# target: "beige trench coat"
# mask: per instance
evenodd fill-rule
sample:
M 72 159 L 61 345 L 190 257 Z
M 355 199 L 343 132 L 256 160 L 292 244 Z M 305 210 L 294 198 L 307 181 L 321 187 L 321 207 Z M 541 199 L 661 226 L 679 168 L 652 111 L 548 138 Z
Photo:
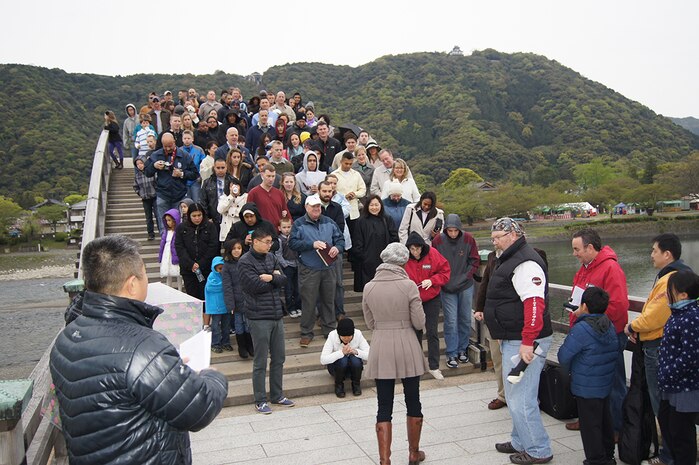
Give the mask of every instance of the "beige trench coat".
M 364 376 L 370 379 L 399 379 L 420 376 L 429 368 L 415 331 L 425 329 L 425 315 L 416 284 L 410 280 L 402 267 L 383 263 L 378 268 L 374 279 L 365 286 L 362 303 L 364 318 L 369 329 L 373 330 L 370 353 Z

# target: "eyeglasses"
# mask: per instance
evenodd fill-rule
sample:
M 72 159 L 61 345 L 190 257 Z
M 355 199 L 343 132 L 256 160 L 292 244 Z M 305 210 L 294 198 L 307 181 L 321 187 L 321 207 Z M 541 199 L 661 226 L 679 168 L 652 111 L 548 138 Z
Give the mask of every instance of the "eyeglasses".
M 494 242 L 498 241 L 504 237 L 510 234 L 509 232 L 502 234 L 498 236 L 495 236 L 491 237 L 491 242 Z
M 273 241 L 274 240 L 269 239 L 267 240 L 263 240 L 255 239 L 259 242 L 261 242 L 265 244 L 266 245 L 272 245 Z

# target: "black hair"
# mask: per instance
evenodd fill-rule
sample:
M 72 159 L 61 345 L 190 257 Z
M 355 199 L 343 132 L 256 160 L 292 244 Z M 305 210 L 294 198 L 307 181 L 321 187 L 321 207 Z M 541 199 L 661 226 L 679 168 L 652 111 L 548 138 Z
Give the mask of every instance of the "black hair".
M 224 253 L 223 255 L 224 261 L 228 262 L 233 261 L 237 261 L 232 255 L 232 249 L 236 244 L 240 245 L 244 252 L 244 243 L 239 239 L 235 238 L 229 240 L 224 243 Z
M 262 224 L 254 230 L 251 235 L 252 240 L 258 240 L 262 239 L 266 237 L 272 237 L 274 236 L 273 231 L 271 231 L 269 227 L 265 224 Z
M 675 303 L 674 294 L 685 292 L 687 293 L 688 299 L 695 299 L 699 298 L 699 276 L 692 271 L 684 270 L 672 274 L 668 280 L 667 289 L 668 300 L 670 304 Z
M 139 251 L 139 243 L 123 235 L 111 235 L 95 239 L 88 243 L 82 251 L 82 266 L 85 286 L 87 290 L 103 294 L 114 295 L 118 294 L 127 280 L 132 276 L 143 278 L 143 261 Z
M 352 160 L 355 158 L 353 152 L 348 151 L 343 153 L 342 158 L 344 160 Z
M 599 252 L 602 248 L 602 244 L 601 239 L 598 233 L 594 230 L 590 228 L 585 228 L 577 231 L 573 234 L 573 238 L 582 238 L 583 246 L 586 247 L 591 244 L 595 250 Z
M 368 206 L 372 200 L 377 200 L 381 207 L 378 217 L 384 217 L 386 213 L 385 212 L 383 201 L 379 195 L 374 194 L 369 196 L 365 198 L 364 203 L 364 207 L 361 214 L 365 217 L 369 217 L 372 215 L 369 212 Z
M 585 304 L 590 314 L 604 314 L 609 304 L 609 294 L 603 289 L 599 287 L 588 287 L 583 293 L 581 299 L 581 305 Z
M 682 246 L 680 240 L 678 236 L 672 233 L 665 233 L 658 235 L 651 240 L 653 244 L 657 243 L 659 249 L 663 252 L 669 251 L 672 255 L 674 260 L 680 259 L 682 250 Z
M 431 208 L 427 216 L 427 222 L 438 214 L 436 203 L 437 203 L 435 192 L 427 191 L 421 195 L 419 200 L 417 204 L 417 209 L 421 208 L 423 200 L 427 199 L 431 199 Z
M 196 228 L 203 224 L 207 221 L 207 217 L 206 208 L 200 203 L 197 202 L 190 205 L 188 209 L 187 216 L 187 221 L 190 226 Z M 202 221 L 199 225 L 195 225 L 191 220 L 191 214 L 194 212 L 202 212 Z

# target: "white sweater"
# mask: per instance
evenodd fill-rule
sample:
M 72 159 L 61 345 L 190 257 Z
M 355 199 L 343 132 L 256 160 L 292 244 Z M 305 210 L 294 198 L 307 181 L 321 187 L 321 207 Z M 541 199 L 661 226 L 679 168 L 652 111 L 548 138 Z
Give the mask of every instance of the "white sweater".
M 320 358 L 320 363 L 323 365 L 329 365 L 344 357 L 342 350 L 343 344 L 336 330 L 330 332 L 322 350 Z M 367 362 L 370 348 L 360 329 L 355 329 L 353 339 L 350 341 L 349 346 L 357 351 L 357 357 Z

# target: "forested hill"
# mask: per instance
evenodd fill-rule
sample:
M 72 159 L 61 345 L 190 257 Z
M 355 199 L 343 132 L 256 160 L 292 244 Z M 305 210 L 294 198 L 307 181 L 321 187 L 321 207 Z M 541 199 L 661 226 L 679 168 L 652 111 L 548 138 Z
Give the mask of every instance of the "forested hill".
M 693 117 L 689 117 L 679 118 L 673 117 L 675 118 L 670 118 L 673 122 L 683 127 L 688 130 L 694 134 L 699 135 L 699 119 Z
M 357 68 L 311 63 L 289 64 L 268 69 L 259 88 L 241 76 L 218 73 L 211 75 L 140 75 L 116 77 L 66 73 L 60 70 L 16 65 L 0 65 L 0 106 L 3 122 L 0 131 L 0 155 L 4 166 L 0 173 L 0 192 L 14 197 L 33 194 L 59 196 L 75 191 L 86 192 L 91 160 L 104 109 L 113 108 L 122 119 L 125 103 L 143 104 L 148 92 L 194 87 L 201 91 L 211 87 L 219 90 L 236 84 L 247 99 L 261 88 L 302 93 L 304 101 L 314 100 L 316 112 L 329 114 L 335 127 L 349 121 L 368 129 L 383 147 L 390 147 L 411 161 L 412 168 L 442 183 L 456 167 L 470 167 L 488 180 L 511 180 L 526 184 L 533 182 L 547 184 L 558 179 L 572 179 L 571 167 L 600 156 L 612 161 L 625 158 L 642 167 L 650 157 L 660 162 L 680 160 L 699 147 L 699 138 L 642 105 L 543 56 L 522 53 L 506 54 L 489 49 L 466 56 L 451 56 L 439 53 L 421 53 L 384 57 Z

